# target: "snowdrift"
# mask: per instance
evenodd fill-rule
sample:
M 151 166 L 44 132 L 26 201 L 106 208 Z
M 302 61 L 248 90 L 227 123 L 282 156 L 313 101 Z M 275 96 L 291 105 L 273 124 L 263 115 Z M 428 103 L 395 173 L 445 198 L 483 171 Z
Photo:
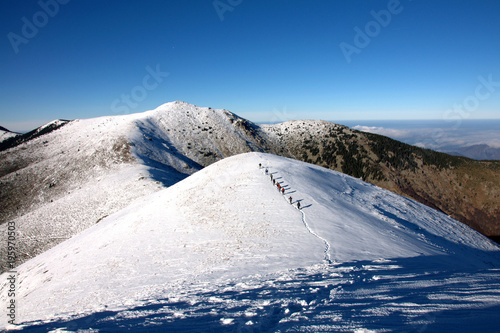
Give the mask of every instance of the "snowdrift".
M 101 329 L 105 331 L 136 330 L 206 330 L 253 331 L 287 329 L 352 331 L 395 325 L 425 325 L 458 324 L 452 312 L 445 315 L 446 320 L 439 320 L 439 314 L 449 311 L 476 313 L 473 317 L 457 317 L 465 324 L 482 324 L 485 330 L 500 322 L 495 313 L 500 307 L 500 249 L 485 237 L 453 219 L 416 202 L 340 173 L 294 160 L 263 153 L 248 153 L 224 159 L 211 165 L 170 187 L 140 199 L 134 204 L 104 219 L 94 226 L 18 267 L 16 301 L 19 321 L 39 329 Z M 3 307 L 8 300 L 4 273 L 0 292 Z M 271 175 L 286 190 L 284 195 L 271 183 Z

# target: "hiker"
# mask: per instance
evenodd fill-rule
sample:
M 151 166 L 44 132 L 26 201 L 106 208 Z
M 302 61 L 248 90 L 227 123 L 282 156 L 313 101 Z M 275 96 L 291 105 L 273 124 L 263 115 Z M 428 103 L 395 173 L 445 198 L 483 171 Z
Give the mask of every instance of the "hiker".
M 297 202 L 297 207 L 300 211 L 300 202 Z
M 281 190 L 281 186 L 279 182 L 277 184 L 278 190 Z
M 266 167 L 265 172 L 266 176 L 268 173 L 268 169 Z
M 290 195 L 289 200 L 290 204 L 292 204 L 292 197 Z
M 273 185 L 275 185 L 275 179 L 272 179 Z
M 260 162 L 259 164 L 259 169 L 263 168 L 262 167 L 262 164 Z
M 285 192 L 285 190 L 284 186 L 281 190 L 281 191 L 284 196 Z
M 273 181 L 273 175 L 272 174 L 270 175 L 271 181 Z

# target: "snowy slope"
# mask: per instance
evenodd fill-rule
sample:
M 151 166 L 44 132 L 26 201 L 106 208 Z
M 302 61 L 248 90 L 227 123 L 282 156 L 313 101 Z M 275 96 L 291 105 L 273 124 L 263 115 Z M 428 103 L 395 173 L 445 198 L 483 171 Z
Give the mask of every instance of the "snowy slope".
M 181 156 L 181 160 L 189 159 L 201 165 L 206 166 L 223 158 L 244 152 L 259 151 L 273 151 L 272 147 L 268 144 L 258 131 L 258 127 L 244 119 L 226 110 L 218 109 L 213 109 L 209 107 L 197 107 L 188 103 L 177 101 L 164 104 L 152 111 L 142 113 L 136 122 L 137 130 L 131 138 L 136 147 L 135 151 L 142 160 L 152 159 L 165 165 L 174 165 L 181 171 L 186 165 L 173 160 L 173 156 Z
M 72 121 L 57 130 L 33 139 L 0 153 L 0 179 L 2 199 L 0 203 L 0 235 L 6 235 L 7 221 L 13 221 L 19 234 L 18 245 L 19 263 L 42 252 L 97 223 L 103 218 L 127 206 L 136 199 L 171 185 L 221 158 L 253 150 L 272 151 L 249 123 L 228 111 L 197 107 L 183 102 L 171 102 L 163 105 L 154 110 L 130 115 L 104 117 Z M 0 247 L 0 272 L 6 269 L 5 247 Z M 52 122 L 40 128 L 40 132 L 46 127 L 58 123 Z
M 130 151 L 127 135 L 134 127 L 130 117 L 107 117 L 85 120 L 75 120 L 57 130 L 24 143 L 1 153 L 2 169 L 2 203 L 1 222 L 14 221 L 18 235 L 18 243 L 19 259 L 33 256 L 92 225 L 105 216 L 127 206 L 134 199 L 158 190 L 161 186 L 145 178 L 149 175 L 146 167 L 137 162 Z M 6 223 L 0 226 L 1 235 L 5 235 Z M 4 246 L 0 250 L 3 260 L 5 260 Z
M 163 190 L 140 199 L 134 204 L 104 219 L 98 224 L 18 267 L 17 318 L 35 330 L 65 329 L 71 331 L 90 329 L 119 332 L 128 329 L 139 331 L 217 331 L 364 331 L 419 330 L 432 327 L 439 332 L 446 325 L 454 325 L 462 331 L 470 331 L 472 324 L 490 332 L 500 323 L 497 313 L 500 308 L 500 249 L 483 236 L 451 218 L 420 204 L 337 172 L 293 160 L 262 153 L 247 153 L 222 160 Z M 286 189 L 285 195 L 280 194 L 258 163 L 265 166 Z M 1 301 L 6 302 L 6 275 L 2 275 Z M 301 203 L 301 211 L 295 208 L 297 202 Z
M 9 138 L 14 137 L 18 135 L 18 133 L 15 133 L 8 130 L 0 126 L 0 142 L 1 142 Z

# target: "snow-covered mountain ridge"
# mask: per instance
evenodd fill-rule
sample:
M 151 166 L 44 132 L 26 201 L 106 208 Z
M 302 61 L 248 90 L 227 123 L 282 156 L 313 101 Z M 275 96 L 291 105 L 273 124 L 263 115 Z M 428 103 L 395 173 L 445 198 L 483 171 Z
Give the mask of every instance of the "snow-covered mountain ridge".
M 9 130 L 1 126 L 0 127 L 0 143 L 10 138 L 17 136 L 20 133 L 16 133 Z
M 5 234 L 8 221 L 13 221 L 19 236 L 18 263 L 40 253 L 96 223 L 105 217 L 128 205 L 136 199 L 173 184 L 215 161 L 230 155 L 257 150 L 273 151 L 258 135 L 248 122 L 225 110 L 198 107 L 182 102 L 171 102 L 163 105 L 152 111 L 129 115 L 104 117 L 71 121 L 44 135 L 23 141 L 0 153 L 0 188 L 2 199 L 0 203 L 0 234 Z M 6 249 L 1 247 L 0 272 L 5 269 Z M 60 121 L 41 127 L 38 132 L 53 125 L 63 125 Z
M 499 323 L 495 312 L 500 306 L 500 248 L 483 236 L 454 219 L 423 205 L 349 176 L 313 165 L 269 154 L 247 153 L 222 160 L 161 191 L 137 199 L 136 203 L 105 218 L 96 225 L 18 267 L 17 303 L 19 320 L 35 330 L 77 329 L 152 331 L 197 331 L 214 330 L 237 331 L 353 331 L 366 329 L 389 330 L 399 327 L 409 330 L 450 322 L 449 316 L 455 314 L 450 324 L 464 326 L 480 323 L 489 332 Z M 272 183 L 270 175 L 286 189 L 283 196 Z M 4 274 L 0 293 L 3 302 L 7 301 Z M 301 202 L 301 211 L 296 208 L 297 202 Z
M 196 106 L 183 102 L 170 102 L 150 111 L 136 114 L 69 121 L 54 121 L 13 143 L 11 148 L 0 152 L 0 233 L 5 234 L 7 221 L 13 221 L 19 234 L 19 263 L 44 251 L 130 204 L 135 200 L 168 186 L 223 158 L 250 151 L 267 152 L 310 162 L 353 175 L 401 194 L 405 194 L 455 217 L 488 235 L 494 235 L 500 227 L 498 219 L 499 177 L 494 164 L 467 162 L 463 167 L 435 165 L 432 159 L 423 159 L 420 151 L 413 151 L 405 145 L 371 138 L 366 134 L 330 122 L 306 120 L 259 126 L 228 111 Z M 0 272 L 5 268 L 5 248 L 0 248 Z M 434 157 L 433 152 L 424 152 L 427 156 Z

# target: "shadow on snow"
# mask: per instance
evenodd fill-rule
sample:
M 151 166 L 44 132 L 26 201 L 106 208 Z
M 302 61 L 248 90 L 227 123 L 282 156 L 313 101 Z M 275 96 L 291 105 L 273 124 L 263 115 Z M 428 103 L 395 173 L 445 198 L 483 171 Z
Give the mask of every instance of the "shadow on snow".
M 487 267 L 472 269 L 459 266 L 454 268 L 443 264 L 449 260 L 449 255 L 431 256 L 375 261 L 359 261 L 284 271 L 263 277 L 253 277 L 211 287 L 190 285 L 175 299 L 156 300 L 144 305 L 124 310 L 99 312 L 66 320 L 58 320 L 46 323 L 27 323 L 22 332 L 52 331 L 57 329 L 114 332 L 132 331 L 137 332 L 247 332 L 299 331 L 320 326 L 322 331 L 351 332 L 357 329 L 385 330 L 403 332 L 439 332 L 443 331 L 466 332 L 474 331 L 491 332 L 496 331 L 500 325 L 500 269 Z

